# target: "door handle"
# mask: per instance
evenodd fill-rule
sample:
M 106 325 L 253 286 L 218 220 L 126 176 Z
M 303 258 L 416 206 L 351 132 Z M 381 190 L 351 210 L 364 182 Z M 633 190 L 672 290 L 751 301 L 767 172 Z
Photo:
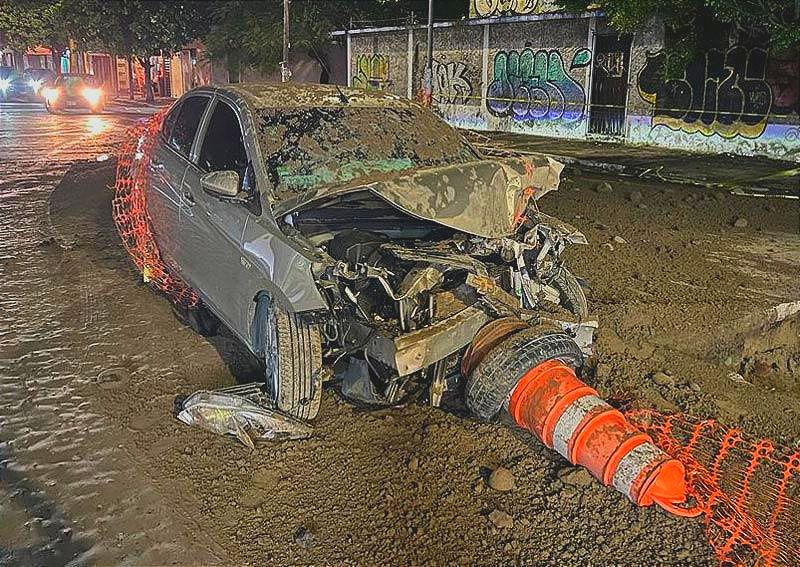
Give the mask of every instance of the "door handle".
M 183 192 L 183 197 L 187 203 L 191 206 L 195 206 L 196 202 L 191 192 L 187 191 Z

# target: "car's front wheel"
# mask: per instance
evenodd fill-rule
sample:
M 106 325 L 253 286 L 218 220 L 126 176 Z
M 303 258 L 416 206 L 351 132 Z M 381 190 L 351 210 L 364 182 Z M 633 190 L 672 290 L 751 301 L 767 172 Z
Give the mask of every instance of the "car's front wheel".
M 315 418 L 319 410 L 322 391 L 322 356 L 321 335 L 318 325 L 307 320 L 297 313 L 286 313 L 278 309 L 273 309 L 268 316 L 269 321 L 264 330 L 264 343 L 266 382 L 278 409 L 300 419 L 309 420 Z

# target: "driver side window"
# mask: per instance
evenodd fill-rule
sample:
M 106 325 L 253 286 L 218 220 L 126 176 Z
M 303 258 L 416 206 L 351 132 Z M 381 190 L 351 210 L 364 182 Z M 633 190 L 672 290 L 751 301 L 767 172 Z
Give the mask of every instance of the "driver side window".
M 218 171 L 235 171 L 244 179 L 248 164 L 248 160 L 243 139 L 243 134 L 236 114 L 233 108 L 223 101 L 218 101 L 215 107 L 208 126 L 199 156 L 199 167 L 207 172 Z

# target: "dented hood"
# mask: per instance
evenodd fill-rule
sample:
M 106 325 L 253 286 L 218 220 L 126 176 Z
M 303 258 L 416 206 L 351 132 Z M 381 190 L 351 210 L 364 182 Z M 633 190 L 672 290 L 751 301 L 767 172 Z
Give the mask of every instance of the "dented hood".
M 513 234 L 530 198 L 537 199 L 549 191 L 557 189 L 563 164 L 550 158 L 534 156 L 484 160 L 462 164 L 413 170 L 359 180 L 358 184 L 321 187 L 277 204 L 275 210 L 276 216 L 281 216 L 316 202 L 352 192 L 368 190 L 410 215 L 435 222 L 460 231 L 484 237 L 497 238 Z

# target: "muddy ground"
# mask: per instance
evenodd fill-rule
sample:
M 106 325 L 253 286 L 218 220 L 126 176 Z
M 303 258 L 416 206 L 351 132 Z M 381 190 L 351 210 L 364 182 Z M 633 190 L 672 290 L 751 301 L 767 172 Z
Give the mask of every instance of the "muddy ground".
M 121 249 L 109 215 L 113 163 L 77 163 L 42 185 L 54 188 L 49 209 L 53 242 L 34 219 L 48 212 L 44 192 L 3 198 L 3 215 L 18 215 L 4 226 L 5 245 L 0 250 L 0 296 L 10 324 L 0 337 L 0 404 L 0 562 L 25 565 L 104 564 L 156 565 L 435 564 L 504 565 L 710 564 L 714 560 L 699 523 L 632 506 L 622 495 L 603 487 L 524 434 L 501 425 L 476 423 L 460 414 L 418 406 L 375 412 L 357 410 L 326 390 L 312 440 L 264 446 L 251 454 L 234 442 L 176 422 L 171 415 L 174 395 L 255 379 L 259 367 L 228 334 L 205 340 L 177 322 L 167 301 L 143 285 Z M 786 324 L 764 341 L 742 320 L 774 305 L 799 299 L 800 239 L 797 201 L 755 199 L 684 187 L 571 174 L 561 189 L 540 201 L 543 210 L 578 225 L 591 243 L 568 253 L 572 270 L 588 281 L 590 306 L 600 323 L 596 357 L 585 377 L 605 395 L 638 399 L 643 404 L 713 417 L 796 447 L 800 438 L 800 365 L 797 323 Z M 515 489 L 501 493 L 487 487 L 488 472 L 501 465 L 514 472 Z M 488 517 L 497 509 L 513 519 L 500 529 Z M 594 190 L 599 181 L 611 182 L 611 193 Z M 748 220 L 744 229 L 731 226 L 738 217 Z M 727 375 L 741 371 L 744 381 L 732 381 Z M 669 377 L 651 378 L 659 370 Z

